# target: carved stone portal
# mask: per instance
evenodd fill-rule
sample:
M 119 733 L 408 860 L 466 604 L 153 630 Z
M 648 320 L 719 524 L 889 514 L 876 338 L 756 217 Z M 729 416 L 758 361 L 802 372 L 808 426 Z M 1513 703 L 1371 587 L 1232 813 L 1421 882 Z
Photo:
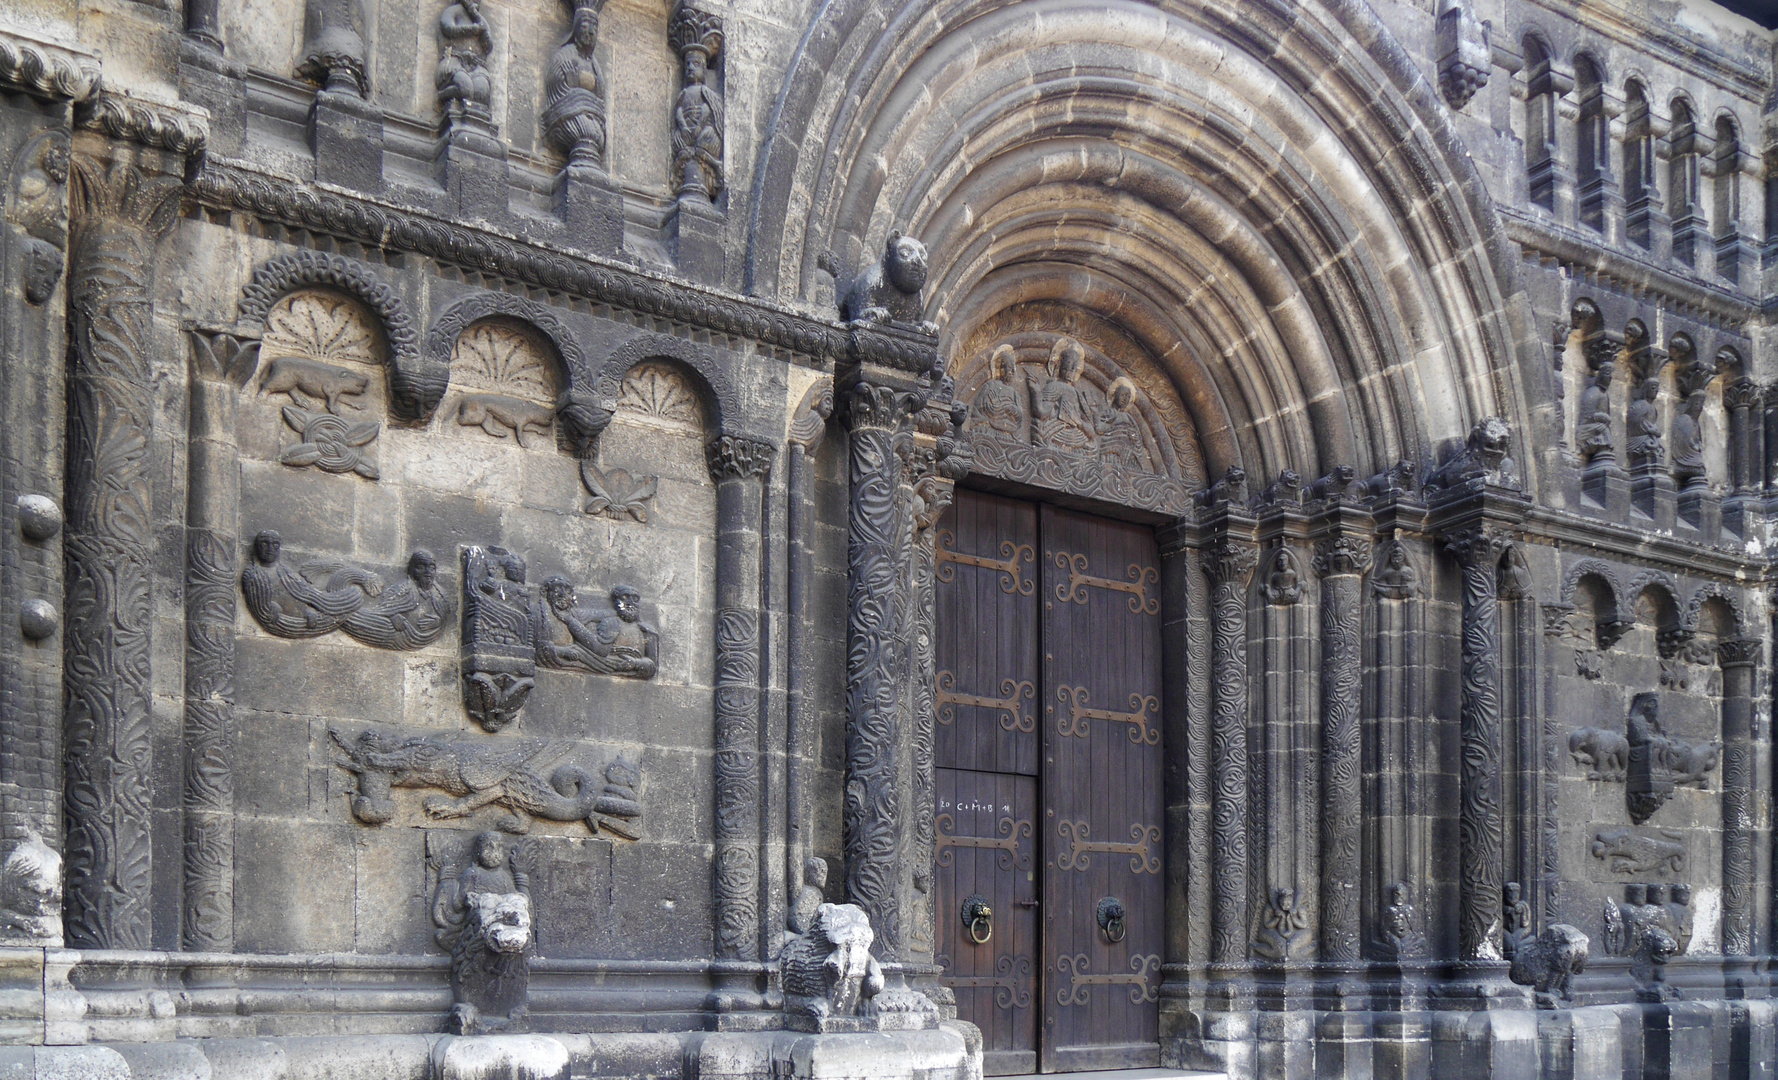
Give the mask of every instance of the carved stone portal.
M 576 748 L 569 742 L 473 742 L 440 735 L 406 736 L 366 729 L 354 739 L 334 727 L 328 730 L 340 753 L 334 762 L 358 778 L 350 806 L 354 817 L 365 824 L 382 825 L 393 819 L 396 808 L 392 788 L 433 789 L 447 794 L 427 797 L 422 804 L 427 817 L 436 820 L 465 819 L 486 806 L 498 806 L 509 814 L 495 823 L 502 832 L 527 833 L 534 817 L 561 822 L 584 821 L 591 832 L 604 831 L 628 840 L 637 839 L 636 824 L 643 814 L 635 787 L 641 778 L 638 768 L 621 757 L 607 767 L 602 791 L 592 775 L 575 763 L 556 764 Z

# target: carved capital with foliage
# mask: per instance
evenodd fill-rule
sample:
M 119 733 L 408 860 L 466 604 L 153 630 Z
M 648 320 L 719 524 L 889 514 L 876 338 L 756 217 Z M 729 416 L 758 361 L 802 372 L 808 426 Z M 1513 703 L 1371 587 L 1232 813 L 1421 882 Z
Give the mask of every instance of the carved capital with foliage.
M 1512 533 L 1494 524 L 1484 522 L 1467 525 L 1445 532 L 1441 539 L 1445 549 L 1467 569 L 1495 566 L 1512 542 Z
M 1230 537 L 1225 537 L 1216 541 L 1204 550 L 1202 565 L 1205 573 L 1215 582 L 1221 583 L 1230 582 L 1244 584 L 1255 569 L 1258 561 L 1258 546 L 1252 542 Z
M 706 445 L 707 464 L 713 480 L 718 482 L 734 478 L 761 478 L 767 474 L 777 451 L 776 446 L 769 442 L 744 436 L 723 435 L 710 440 Z
M 1371 554 L 1371 545 L 1368 539 L 1358 535 L 1342 534 L 1324 539 L 1317 543 L 1313 563 L 1314 571 L 1322 577 L 1361 574 L 1368 568 Z
M 849 429 L 870 428 L 900 429 L 906 426 L 913 415 L 924 403 L 924 395 L 914 390 L 868 382 L 860 380 L 847 385 L 840 393 L 841 418 Z
M 1757 638 L 1728 639 L 1718 644 L 1718 661 L 1723 667 L 1752 666 L 1758 663 L 1763 647 L 1763 641 Z

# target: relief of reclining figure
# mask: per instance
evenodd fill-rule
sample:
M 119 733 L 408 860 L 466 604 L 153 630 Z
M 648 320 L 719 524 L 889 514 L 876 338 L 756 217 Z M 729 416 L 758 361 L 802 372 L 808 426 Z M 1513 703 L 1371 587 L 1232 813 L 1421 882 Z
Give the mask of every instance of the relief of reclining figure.
M 595 673 L 652 679 L 658 667 L 659 637 L 653 626 L 640 621 L 641 597 L 635 588 L 619 584 L 610 590 L 610 606 L 579 604 L 574 584 L 559 575 L 543 583 L 544 602 L 537 607 L 536 662 L 550 668 L 581 668 Z
M 625 839 L 636 839 L 635 824 L 643 812 L 635 788 L 641 772 L 620 756 L 607 767 L 602 792 L 593 776 L 576 763 L 554 764 L 574 749 L 572 742 L 529 743 L 457 741 L 443 735 L 405 737 L 367 729 L 355 739 L 330 726 L 329 734 L 344 755 L 335 762 L 358 777 L 351 807 L 355 819 L 375 826 L 389 822 L 395 814 L 394 788 L 430 788 L 449 793 L 427 797 L 422 804 L 431 819 L 463 819 L 492 804 L 509 812 L 496 826 L 510 833 L 527 833 L 534 817 L 559 822 L 582 820 L 593 833 L 601 828 Z
M 381 648 L 406 651 L 422 648 L 438 640 L 446 626 L 450 603 L 437 582 L 436 561 L 430 552 L 417 548 L 409 558 L 404 579 L 390 587 L 375 572 L 333 560 L 310 561 L 295 569 L 281 559 L 281 539 L 277 531 L 264 530 L 254 538 L 253 561 L 242 574 L 242 589 L 248 608 L 263 628 L 275 636 L 300 639 L 318 637 L 340 629 L 363 643 Z

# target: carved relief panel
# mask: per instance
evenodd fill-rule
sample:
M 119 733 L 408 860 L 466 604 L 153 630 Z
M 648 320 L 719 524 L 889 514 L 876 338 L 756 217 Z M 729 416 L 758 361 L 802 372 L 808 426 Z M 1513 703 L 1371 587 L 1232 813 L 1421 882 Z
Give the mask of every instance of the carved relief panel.
M 1171 384 L 1138 344 L 1116 329 L 1055 305 L 1027 304 L 1008 309 L 977 328 L 958 355 L 956 399 L 970 404 L 967 424 L 977 473 L 1165 513 L 1182 514 L 1189 506 L 1189 492 L 1202 486 L 1202 467 L 1193 427 Z
M 515 441 L 521 447 L 553 446 L 555 403 L 559 392 L 554 357 L 535 332 L 517 323 L 494 319 L 475 323 L 458 336 L 452 355 L 450 384 L 457 398 L 445 411 L 460 429 L 479 429 L 491 438 Z
M 262 374 L 257 393 L 262 402 L 275 406 L 282 423 L 276 459 L 287 466 L 378 479 L 377 444 L 383 421 L 385 344 L 377 327 L 356 302 L 326 290 L 302 290 L 283 298 L 268 314 L 261 350 Z

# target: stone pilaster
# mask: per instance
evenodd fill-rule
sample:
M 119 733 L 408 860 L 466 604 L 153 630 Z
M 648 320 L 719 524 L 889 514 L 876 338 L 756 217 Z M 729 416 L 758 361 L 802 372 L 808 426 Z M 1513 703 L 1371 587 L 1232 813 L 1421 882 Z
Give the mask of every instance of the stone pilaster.
M 1213 963 L 1239 963 L 1247 958 L 1249 927 L 1249 839 L 1248 835 L 1250 771 L 1248 747 L 1247 586 L 1258 561 L 1258 550 L 1251 538 L 1251 522 L 1225 519 L 1204 555 L 1203 568 L 1211 582 L 1211 754 L 1214 790 L 1212 814 L 1212 910 L 1211 959 Z
M 807 704 L 806 673 L 812 663 L 809 589 L 815 570 L 815 553 L 811 533 L 814 474 L 813 457 L 824 440 L 834 405 L 832 381 L 825 380 L 810 389 L 792 419 L 788 448 L 787 583 L 787 648 L 789 663 L 786 674 L 787 750 L 786 796 L 787 836 L 787 895 L 795 897 L 803 882 L 803 861 L 810 854 L 812 821 L 808 795 L 807 774 L 819 741 L 815 718 Z
M 66 704 L 66 931 L 69 944 L 87 948 L 144 949 L 152 947 L 150 904 L 153 852 L 149 830 L 152 748 L 150 736 L 153 506 L 150 449 L 153 444 L 152 263 L 155 244 L 176 215 L 179 184 L 156 156 L 119 147 L 93 148 L 98 157 L 78 149 L 74 158 L 73 237 L 69 287 L 70 343 L 66 557 L 68 622 L 64 638 Z
M 761 811 L 760 698 L 761 644 L 759 601 L 763 483 L 777 450 L 772 444 L 740 436 L 722 435 L 707 444 L 707 462 L 717 489 L 715 680 L 715 850 L 716 954 L 719 960 L 761 960 Z M 738 987 L 746 979 L 729 981 Z
M 186 951 L 232 951 L 234 938 L 234 796 L 233 769 L 236 590 L 239 544 L 238 516 L 240 475 L 235 413 L 238 396 L 257 368 L 258 341 L 243 341 L 227 333 L 191 333 L 192 354 L 187 455 L 185 681 L 184 720 L 184 887 L 180 942 Z
M 1369 563 L 1370 543 L 1367 537 L 1351 532 L 1338 532 L 1318 542 L 1313 566 L 1321 579 L 1321 957 L 1328 960 L 1355 961 L 1361 959 L 1361 877 L 1360 854 L 1363 826 L 1362 783 L 1361 677 L 1362 575 Z
M 1755 760 L 1752 727 L 1755 674 L 1764 643 L 1758 638 L 1726 640 L 1719 645 L 1719 660 L 1722 670 L 1722 740 L 1723 744 L 1722 803 L 1723 827 L 1722 852 L 1722 952 L 1728 956 L 1745 956 L 1754 953 L 1754 838 L 1757 827 L 1754 772 Z

